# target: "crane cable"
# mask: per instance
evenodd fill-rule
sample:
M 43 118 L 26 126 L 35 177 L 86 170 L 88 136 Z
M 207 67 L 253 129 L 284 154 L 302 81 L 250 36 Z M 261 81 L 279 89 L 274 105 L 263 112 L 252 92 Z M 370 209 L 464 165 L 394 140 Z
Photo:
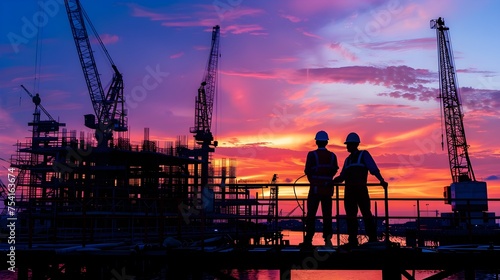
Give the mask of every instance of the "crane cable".
M 115 65 L 109 53 L 106 48 L 104 43 L 100 37 L 90 18 L 83 7 L 83 6 L 80 5 L 81 10 L 86 22 L 90 28 L 91 28 L 92 32 L 99 43 L 99 44 L 101 47 L 101 49 L 104 53 L 108 60 L 111 65 Z
M 305 174 L 301 176 L 296 179 L 293 185 L 293 189 L 295 198 L 299 208 L 300 208 L 303 213 L 305 213 L 305 211 L 300 203 L 298 198 L 297 195 L 295 187 L 295 185 L 299 179 L 300 179 L 307 175 Z
M 42 41 L 43 37 L 43 25 L 40 25 L 38 31 L 36 35 L 35 59 L 34 66 L 34 71 L 33 84 L 33 88 L 35 92 L 39 92 L 40 90 L 41 65 L 42 63 L 42 49 L 43 45 L 41 41 Z M 41 12 L 42 7 L 39 4 L 38 11 L 39 12 Z M 21 105 L 21 98 L 22 94 L 21 93 L 19 101 L 19 105 Z

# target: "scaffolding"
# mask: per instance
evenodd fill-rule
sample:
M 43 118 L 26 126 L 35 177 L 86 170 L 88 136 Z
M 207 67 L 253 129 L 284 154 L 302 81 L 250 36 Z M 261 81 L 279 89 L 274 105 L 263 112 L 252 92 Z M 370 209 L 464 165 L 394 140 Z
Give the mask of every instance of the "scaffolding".
M 195 157 L 186 156 L 185 151 L 190 149 L 187 143 L 187 137 L 178 137 L 176 142 L 167 142 L 161 149 L 158 142 L 149 140 L 149 128 L 144 129 L 144 139 L 138 144 L 132 143 L 128 137 L 114 138 L 106 148 L 95 142 L 100 138 L 81 132 L 77 138 L 77 131 L 64 128 L 65 124 L 53 120 L 47 121 L 40 120 L 40 110 L 35 108 L 34 119 L 28 125 L 32 127 L 32 136 L 16 144 L 16 152 L 11 158 L 12 167 L 19 168 L 17 187 L 17 202 L 20 218 L 20 239 L 32 244 L 39 242 L 95 243 L 122 240 L 139 240 L 160 241 L 169 236 L 182 239 L 209 237 L 217 228 L 217 234 L 231 234 L 234 239 L 246 239 L 243 233 L 248 229 L 254 234 L 256 225 L 248 226 L 253 223 L 250 217 L 257 214 L 257 201 L 250 198 L 250 191 L 243 187 L 235 187 L 236 166 L 234 159 L 221 159 L 210 163 L 208 188 L 201 188 L 201 160 Z

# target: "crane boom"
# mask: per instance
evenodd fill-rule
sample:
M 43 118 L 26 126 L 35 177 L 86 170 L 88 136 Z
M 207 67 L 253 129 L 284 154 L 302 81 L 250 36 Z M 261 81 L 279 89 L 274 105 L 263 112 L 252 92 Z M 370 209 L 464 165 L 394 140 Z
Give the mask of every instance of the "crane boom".
M 488 209 L 487 202 L 487 195 L 486 182 L 482 182 L 476 181 L 469 156 L 463 121 L 462 105 L 457 88 L 457 80 L 449 32 L 449 28 L 445 26 L 444 19 L 440 17 L 430 21 L 431 29 L 436 29 L 439 61 L 440 98 L 444 115 L 444 123 L 445 127 L 450 171 L 452 179 L 450 186 L 445 188 L 444 196 L 447 198 L 447 203 L 451 204 L 454 211 L 471 214 L 471 211 L 485 211 Z
M 86 28 L 81 7 L 79 1 L 65 0 L 66 7 L 73 36 L 77 49 L 80 61 L 87 85 L 96 116 L 98 117 L 105 103 L 104 104 L 105 97 L 97 67 Z
M 127 127 L 124 107 L 123 88 L 123 77 L 112 60 L 104 45 L 87 16 L 82 7 L 79 0 L 65 0 L 65 4 L 73 36 L 81 65 L 94 110 L 96 120 L 91 118 L 86 120 L 86 125 L 90 128 L 94 128 L 101 133 L 104 141 L 100 141 L 102 145 L 107 145 L 108 141 L 112 138 L 112 131 L 126 131 Z M 88 35 L 84 18 L 85 17 L 110 62 L 114 72 L 111 84 L 106 94 L 104 92 Z
M 211 48 L 205 72 L 195 100 L 195 126 L 190 128 L 190 132 L 194 134 L 195 143 L 199 146 L 188 152 L 189 156 L 193 156 L 197 159 L 201 159 L 201 193 L 208 191 L 209 175 L 210 153 L 215 151 L 215 147 L 219 144 L 214 139 L 211 128 L 213 105 L 216 93 L 219 51 L 220 26 L 218 25 L 213 27 L 212 31 Z M 205 194 L 204 198 L 209 198 Z
M 468 146 L 466 141 L 461 103 L 457 89 L 457 82 L 449 32 L 449 28 L 445 26 L 443 18 L 439 18 L 431 22 L 431 28 L 436 29 L 438 42 L 439 62 L 440 92 L 439 98 L 441 99 L 444 115 L 449 162 L 451 174 L 453 182 L 470 181 L 476 181 L 468 153 Z
M 212 32 L 211 49 L 207 64 L 206 71 L 200 86 L 198 90 L 198 94 L 196 98 L 195 117 L 195 126 L 189 130 L 191 133 L 195 133 L 195 140 L 199 142 L 209 141 L 210 143 L 213 139 L 213 136 L 211 132 L 211 124 L 213 112 L 213 105 L 216 92 L 217 79 L 219 51 L 220 25 L 218 25 L 213 27 Z

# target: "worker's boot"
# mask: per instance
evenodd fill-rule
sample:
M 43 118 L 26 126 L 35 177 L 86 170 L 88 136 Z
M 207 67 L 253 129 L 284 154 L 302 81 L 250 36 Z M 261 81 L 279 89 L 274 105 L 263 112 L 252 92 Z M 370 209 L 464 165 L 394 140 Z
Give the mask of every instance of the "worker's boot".
M 326 235 L 324 239 L 325 243 L 325 247 L 333 247 L 333 245 L 331 241 L 332 235 L 327 235 L 327 237 Z
M 334 246 L 333 245 L 331 241 L 331 239 L 325 239 L 325 247 L 326 247 L 330 248 Z
M 378 236 L 370 236 L 368 239 L 368 243 L 378 243 L 379 241 L 377 237 Z
M 311 238 L 306 235 L 303 242 L 298 245 L 301 249 L 308 249 L 313 247 L 312 242 L 312 238 Z
M 343 244 L 338 246 L 339 249 L 348 250 L 350 250 L 357 247 L 358 246 L 358 242 L 357 237 L 358 236 L 350 235 L 348 239 L 348 243 Z

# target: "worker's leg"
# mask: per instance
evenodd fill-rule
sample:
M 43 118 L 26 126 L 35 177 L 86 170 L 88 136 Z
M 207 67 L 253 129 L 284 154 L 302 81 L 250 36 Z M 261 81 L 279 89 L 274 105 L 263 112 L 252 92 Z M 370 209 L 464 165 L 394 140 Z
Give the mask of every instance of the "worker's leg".
M 375 221 L 372 213 L 370 207 L 370 199 L 368 191 L 368 188 L 364 188 L 359 190 L 359 201 L 358 199 L 359 207 L 360 211 L 362 215 L 366 233 L 369 239 L 369 242 L 373 242 L 377 241 L 377 231 Z
M 314 235 L 315 233 L 315 225 L 317 209 L 318 209 L 320 201 L 318 195 L 314 194 L 310 194 L 308 195 L 307 204 L 306 225 L 306 229 L 305 227 L 306 233 L 304 243 L 311 243 Z
M 323 220 L 323 237 L 326 243 L 326 241 L 331 239 L 332 237 L 333 232 L 332 223 L 332 200 L 331 196 L 322 196 L 321 203 L 322 212 Z
M 346 214 L 346 222 L 347 226 L 348 240 L 349 244 L 354 245 L 358 245 L 357 233 L 358 235 L 358 228 L 357 217 L 358 207 L 356 199 L 356 195 L 355 190 L 348 188 L 345 189 L 344 207 Z

